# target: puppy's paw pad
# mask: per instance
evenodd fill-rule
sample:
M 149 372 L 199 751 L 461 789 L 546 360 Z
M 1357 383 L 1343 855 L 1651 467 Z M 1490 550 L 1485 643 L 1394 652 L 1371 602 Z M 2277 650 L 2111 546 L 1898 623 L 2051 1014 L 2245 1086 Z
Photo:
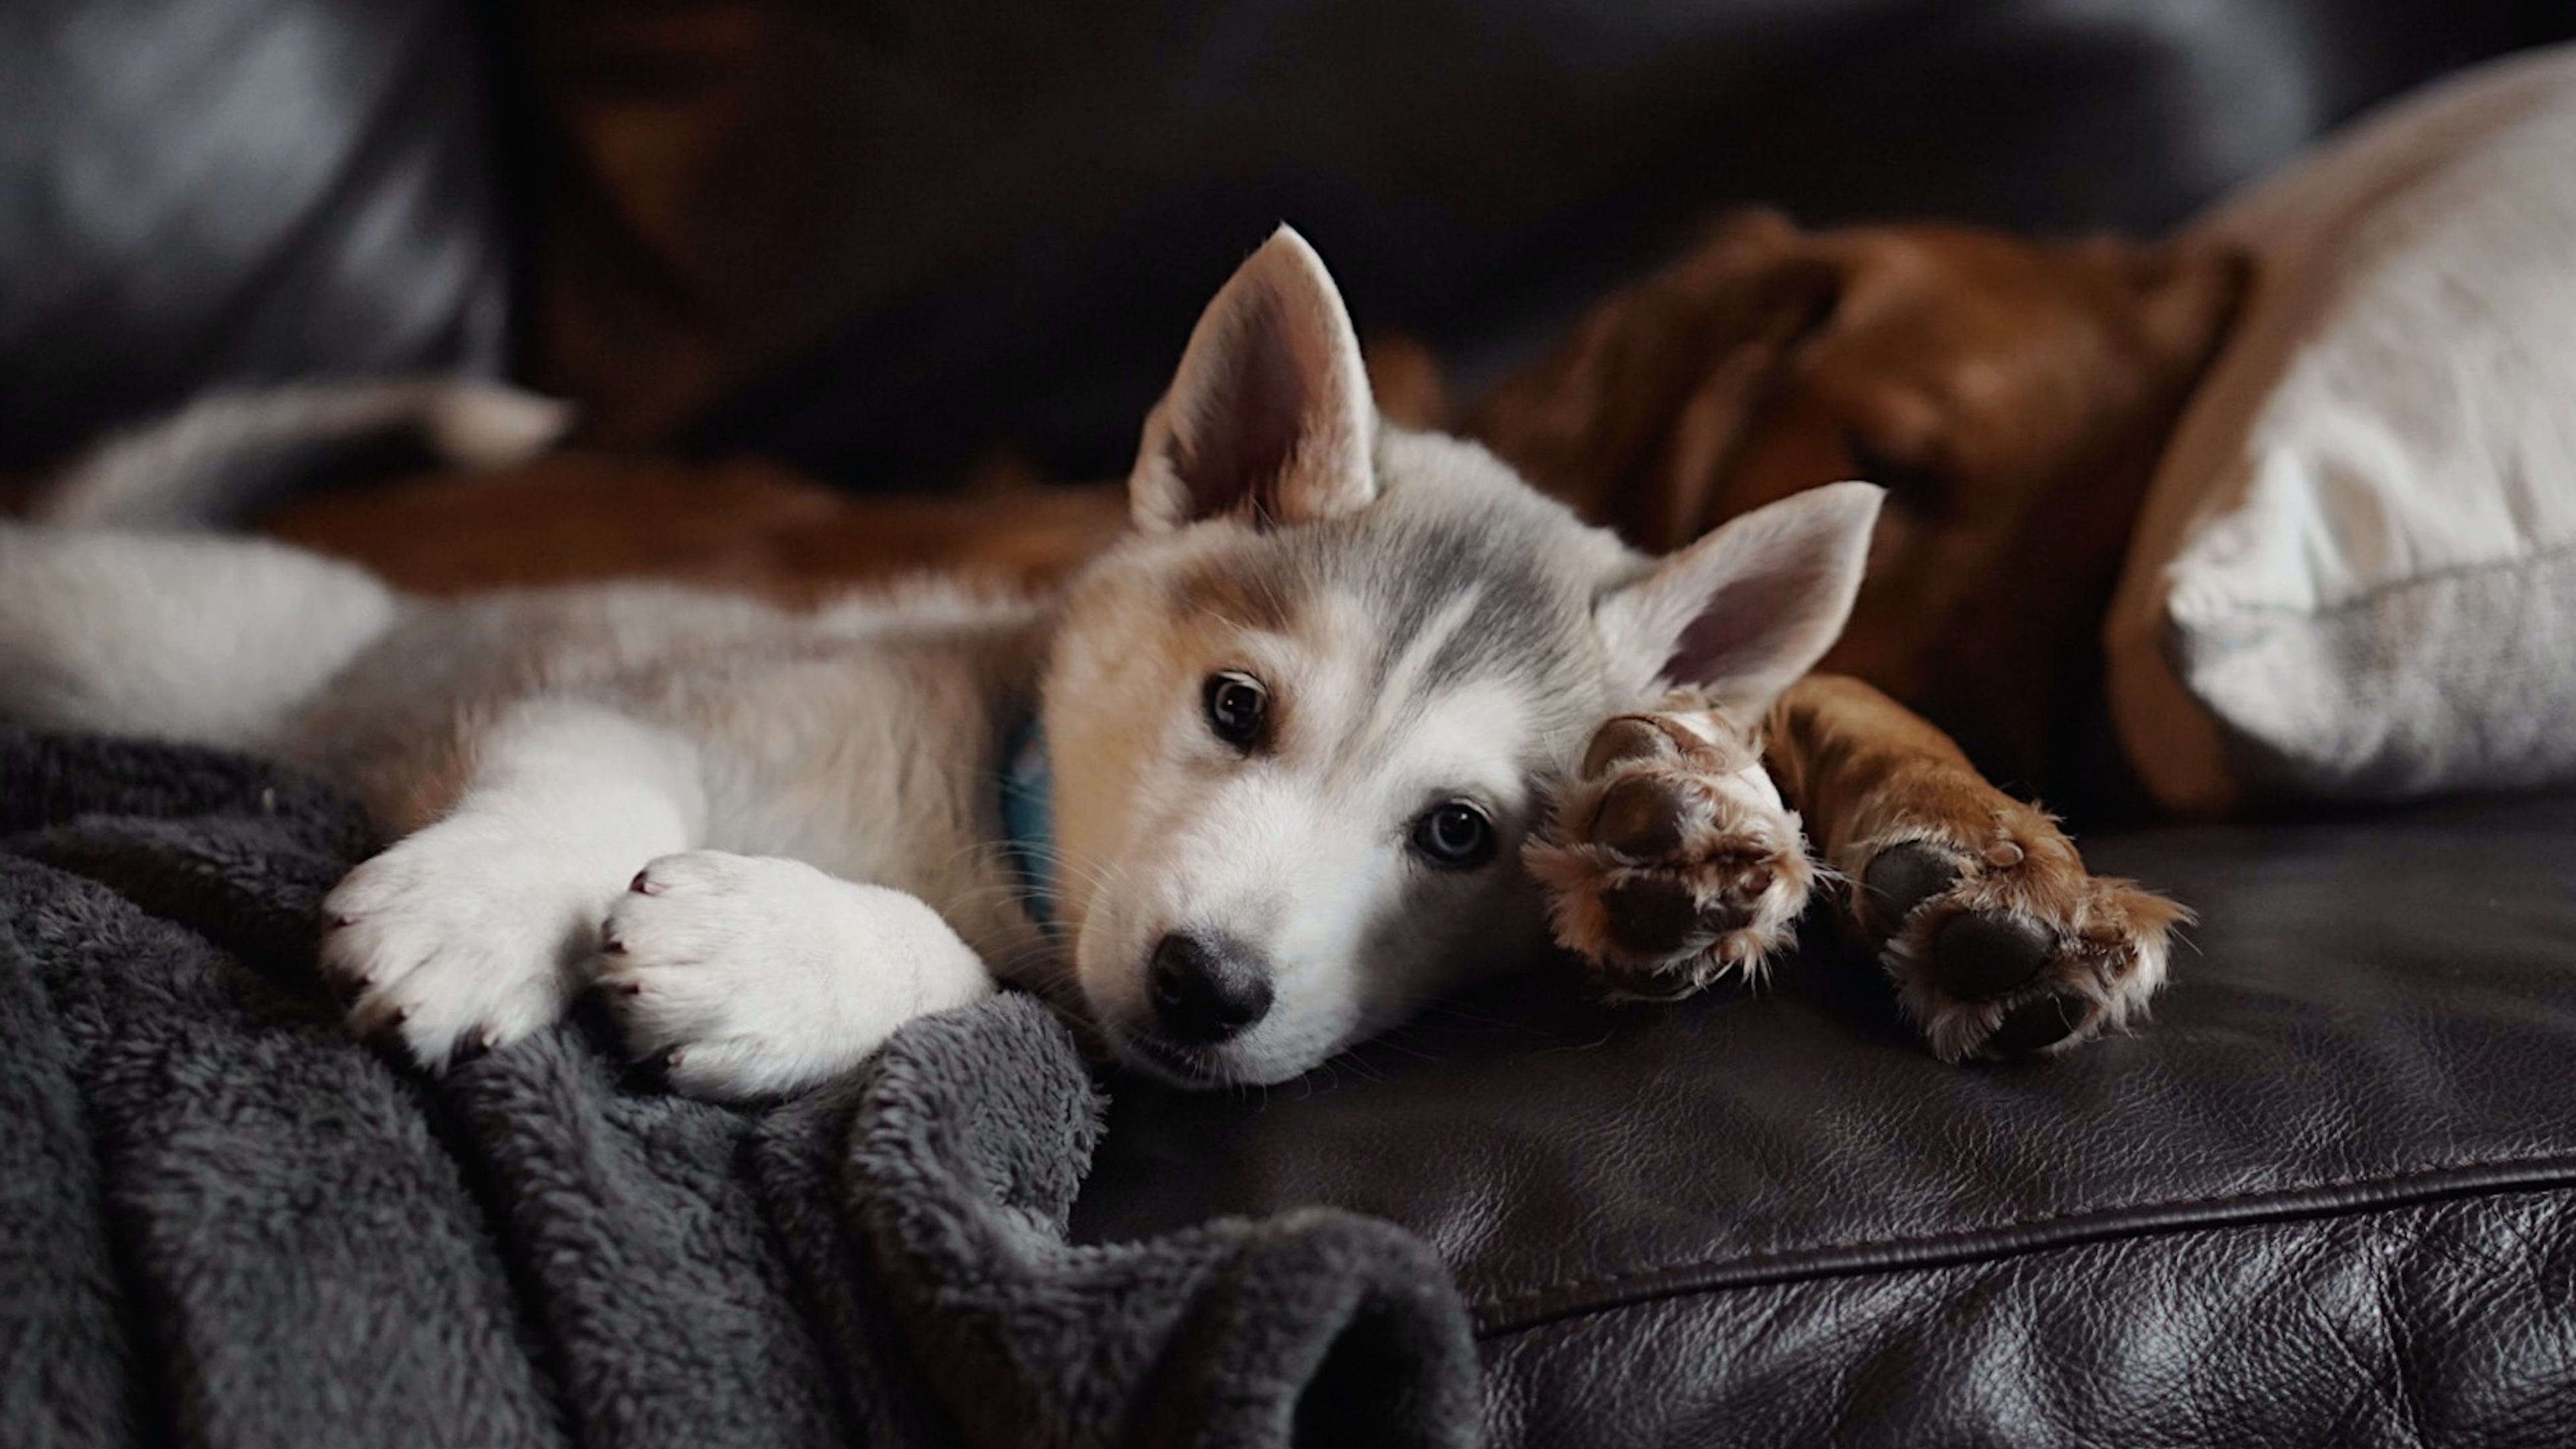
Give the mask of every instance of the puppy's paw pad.
M 1524 850 L 1525 864 L 1550 890 L 1552 919 L 1558 942 L 1584 959 L 1617 996 L 1658 999 L 1690 994 L 1732 971 L 1756 976 L 1790 933 L 1812 890 L 1813 873 L 1797 817 L 1783 804 L 1749 739 L 1697 702 L 1678 698 L 1666 712 L 1615 717 L 1598 728 L 1548 828 Z
M 1920 840 L 1887 846 L 1863 869 L 1862 921 L 1885 939 L 1880 959 L 1899 987 L 1900 1000 L 1936 1055 L 1945 1060 L 2010 1058 L 2057 1052 L 2142 1019 L 2166 976 L 2173 929 L 2191 918 L 2185 909 L 2130 882 L 2089 875 L 2068 841 L 2052 832 L 2026 840 L 2002 832 L 1973 849 Z

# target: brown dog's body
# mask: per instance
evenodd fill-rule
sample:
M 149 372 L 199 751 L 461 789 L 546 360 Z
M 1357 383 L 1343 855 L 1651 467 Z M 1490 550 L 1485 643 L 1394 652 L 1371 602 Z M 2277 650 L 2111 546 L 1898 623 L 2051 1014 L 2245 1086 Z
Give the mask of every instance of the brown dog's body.
M 1932 224 L 1803 234 L 1766 212 L 1730 218 L 1699 251 L 1597 306 L 1552 353 L 1455 418 L 1417 350 L 1389 347 L 1371 361 L 1383 407 L 1398 422 L 1452 425 L 1641 547 L 1666 551 L 1747 510 L 1830 480 L 1863 476 L 1891 489 L 1856 612 L 1821 674 L 1793 688 L 1768 722 L 1768 760 L 1826 863 L 1853 883 L 1846 914 L 1889 963 L 1910 1011 L 1943 1056 L 2041 1050 L 2117 1023 L 2144 992 L 2131 980 L 2183 911 L 2127 883 L 2093 877 L 2049 818 L 1995 788 L 1921 711 L 1974 742 L 1984 766 L 2026 781 L 2048 778 L 2097 688 L 2100 616 L 2161 442 L 2221 338 L 2246 279 L 2232 256 L 2098 241 L 2050 245 Z M 1051 582 L 1118 534 L 1125 506 L 1115 490 L 1001 481 L 940 498 L 851 498 L 772 466 L 603 459 L 570 454 L 501 476 L 420 480 L 304 499 L 267 520 L 275 534 L 359 561 L 399 586 L 434 593 L 649 573 L 805 600 L 847 583 L 932 567 L 1023 583 Z M 1680 939 L 1715 930 L 1725 892 L 1703 882 Z M 1689 816 L 1687 777 L 1673 785 L 1672 813 Z M 1675 870 L 1685 884 L 1718 867 L 1701 861 Z
M 1477 410 L 1466 429 L 1538 483 L 1651 551 L 1668 549 L 1754 507 L 1835 478 L 1865 478 L 1889 489 L 1860 603 L 1824 670 L 1863 678 L 1969 740 L 1984 766 L 2027 782 L 2045 780 L 2098 689 L 2099 624 L 2160 447 L 2223 334 L 2245 281 L 2243 264 L 2217 251 L 2092 241 L 2047 245 L 1954 226 L 1912 225 L 1807 233 L 1758 211 L 1729 219 L 1699 251 L 1595 307 L 1550 357 L 1507 382 Z

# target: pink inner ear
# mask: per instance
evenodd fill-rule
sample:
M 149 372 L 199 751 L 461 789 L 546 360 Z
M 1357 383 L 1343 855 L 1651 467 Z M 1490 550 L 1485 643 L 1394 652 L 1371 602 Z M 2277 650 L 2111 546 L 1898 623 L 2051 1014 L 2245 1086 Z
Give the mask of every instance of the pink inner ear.
M 1295 355 L 1293 341 L 1276 327 L 1277 311 L 1270 307 L 1249 308 L 1221 353 L 1222 371 L 1206 379 L 1188 424 L 1179 435 L 1175 469 L 1189 493 L 1192 517 L 1205 518 L 1229 512 L 1248 502 L 1257 521 L 1270 522 L 1278 517 L 1278 489 L 1300 441 L 1301 430 L 1314 401 Z
M 1835 559 L 1804 551 L 1783 551 L 1774 558 L 1726 580 L 1711 595 L 1693 622 L 1683 630 L 1664 674 L 1674 681 L 1715 687 L 1735 682 L 1765 683 L 1776 673 L 1803 671 L 1805 661 L 1822 652 L 1839 630 L 1842 612 L 1832 606 L 1843 591 Z

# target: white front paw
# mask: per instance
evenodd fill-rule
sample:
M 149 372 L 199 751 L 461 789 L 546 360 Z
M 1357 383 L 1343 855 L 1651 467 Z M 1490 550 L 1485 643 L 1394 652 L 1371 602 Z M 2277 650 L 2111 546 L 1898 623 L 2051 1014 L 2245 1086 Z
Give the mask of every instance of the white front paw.
M 732 1100 L 797 1089 L 851 1068 L 912 1017 L 987 997 L 994 986 L 981 960 L 927 904 L 903 892 L 846 882 L 794 860 L 697 850 L 651 862 L 613 907 L 602 932 L 601 987 L 633 1050 L 664 1053 L 673 1087 L 694 1096 Z
M 583 981 L 596 949 L 596 924 L 603 899 L 614 889 L 614 874 L 602 885 L 600 864 L 480 816 L 458 815 L 415 833 L 353 869 L 325 899 L 321 963 L 326 976 L 351 997 L 350 1024 L 362 1036 L 391 1032 L 415 1059 L 434 1069 L 445 1066 L 461 1048 L 503 1046 L 551 1025 Z

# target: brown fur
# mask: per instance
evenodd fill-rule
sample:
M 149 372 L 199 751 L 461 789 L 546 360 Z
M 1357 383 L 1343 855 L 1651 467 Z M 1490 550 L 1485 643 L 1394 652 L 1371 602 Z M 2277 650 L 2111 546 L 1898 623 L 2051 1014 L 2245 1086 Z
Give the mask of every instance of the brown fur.
M 1857 675 L 1971 738 L 1989 768 L 2039 781 L 2097 686 L 2100 619 L 2161 444 L 2222 337 L 2247 277 L 2241 257 L 2199 246 L 2137 246 L 2108 239 L 2040 244 L 1987 231 L 1924 223 L 1801 233 L 1772 212 L 1746 212 L 1724 221 L 1698 251 L 1595 306 L 1547 359 L 1507 381 L 1465 419 L 1465 429 L 1537 482 L 1649 550 L 1667 550 L 1742 512 L 1819 483 L 1861 477 L 1890 488 L 1860 600 L 1824 671 Z
M 434 475 L 318 494 L 288 504 L 262 522 L 265 531 L 300 545 L 359 562 L 401 588 L 434 595 L 643 575 L 758 592 L 799 605 L 856 582 L 930 569 L 1026 584 L 1050 583 L 1118 536 L 1126 521 L 1123 494 L 1116 487 L 1047 485 L 992 469 L 976 486 L 957 494 L 855 498 L 758 459 L 699 464 L 656 458 L 567 452 L 502 471 L 466 477 Z

